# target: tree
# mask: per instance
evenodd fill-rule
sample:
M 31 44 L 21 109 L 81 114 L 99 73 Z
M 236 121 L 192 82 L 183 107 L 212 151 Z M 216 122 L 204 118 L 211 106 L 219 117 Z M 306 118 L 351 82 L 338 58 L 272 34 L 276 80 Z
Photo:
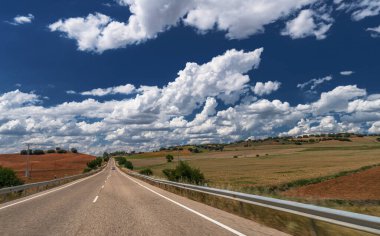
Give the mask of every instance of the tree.
M 167 154 L 169 155 L 166 155 L 167 162 L 172 162 L 174 158 L 173 155 Z
M 42 155 L 46 153 L 43 151 L 43 150 L 37 149 L 33 151 L 33 155 Z
M 53 153 L 57 152 L 53 149 L 49 149 L 48 151 L 47 149 L 47 153 Z
M 74 153 L 78 153 L 78 150 L 75 148 L 71 148 L 71 152 Z
M 14 170 L 0 166 L 0 188 L 6 187 L 15 186 L 23 184 L 23 182 L 19 179 L 14 171 Z

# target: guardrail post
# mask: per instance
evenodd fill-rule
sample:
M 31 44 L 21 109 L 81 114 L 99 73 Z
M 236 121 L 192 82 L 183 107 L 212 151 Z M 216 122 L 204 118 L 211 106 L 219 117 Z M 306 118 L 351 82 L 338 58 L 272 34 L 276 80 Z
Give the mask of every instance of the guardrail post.
M 319 235 L 318 232 L 317 226 L 314 219 L 310 219 L 310 223 L 311 227 L 310 228 L 310 232 L 311 236 L 317 236 Z

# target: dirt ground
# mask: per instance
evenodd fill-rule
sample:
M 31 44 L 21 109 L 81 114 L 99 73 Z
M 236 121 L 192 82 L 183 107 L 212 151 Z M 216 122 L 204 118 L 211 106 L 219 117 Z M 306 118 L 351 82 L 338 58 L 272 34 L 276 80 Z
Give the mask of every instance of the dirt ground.
M 305 186 L 287 191 L 283 194 L 287 196 L 304 198 L 321 199 L 333 199 L 356 200 L 380 200 L 380 167 L 376 167 L 365 171 L 350 175 L 341 177 L 316 184 Z
M 31 179 L 24 178 L 27 157 L 26 155 L 12 154 L 0 154 L 0 166 L 11 168 L 16 171 L 17 175 L 27 183 L 44 181 L 53 179 L 82 173 L 83 170 L 88 162 L 96 157 L 89 155 L 83 154 L 79 154 L 70 153 L 62 154 L 52 153 L 54 154 L 36 155 L 30 155 L 31 175 Z

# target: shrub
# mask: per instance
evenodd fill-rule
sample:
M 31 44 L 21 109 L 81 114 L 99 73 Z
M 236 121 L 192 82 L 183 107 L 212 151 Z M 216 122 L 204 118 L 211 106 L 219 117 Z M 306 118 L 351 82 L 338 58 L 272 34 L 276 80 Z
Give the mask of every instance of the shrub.
M 37 149 L 33 151 L 33 155 L 42 155 L 46 153 L 43 151 L 43 150 Z
M 124 167 L 128 169 L 133 170 L 133 168 L 134 168 L 132 163 L 130 161 L 126 160 L 124 164 Z
M 0 165 L 0 188 L 14 186 L 18 185 L 22 185 L 23 183 L 17 176 L 13 169 L 1 167 Z
M 120 157 L 115 157 L 116 162 L 117 160 L 118 165 L 122 165 L 121 166 L 125 164 L 126 160 L 126 158 L 124 157 L 122 157 L 118 156 Z
M 53 153 L 57 152 L 53 149 L 49 149 L 48 151 L 47 149 L 47 153 Z
M 174 158 L 172 155 L 168 154 L 169 155 L 166 155 L 167 162 L 172 162 Z
M 87 163 L 88 168 L 92 169 L 96 169 L 96 168 L 101 166 L 103 159 L 99 157 L 97 157 L 97 158 Z
M 27 155 L 28 154 L 27 150 L 21 150 L 20 153 L 20 155 Z
M 198 148 L 194 148 L 196 149 L 193 149 L 193 153 L 200 153 L 201 152 Z
M 380 142 L 380 138 L 375 139 L 379 142 Z
M 88 167 L 86 167 L 83 171 L 83 173 L 86 173 L 91 171 L 92 169 Z
M 153 173 L 151 169 L 150 168 L 146 168 L 139 171 L 140 174 L 149 176 L 153 175 Z
M 78 153 L 78 150 L 75 148 L 71 148 L 71 152 L 74 153 Z
M 233 158 L 238 158 L 238 156 L 236 155 L 234 155 Z
M 188 164 L 186 162 L 180 161 L 178 167 L 177 165 L 175 169 L 165 169 L 163 170 L 163 174 L 171 181 L 181 181 L 198 184 L 202 184 L 205 182 L 205 178 L 203 174 L 199 169 L 195 168 L 193 168 Z
M 67 151 L 63 149 L 59 149 L 58 151 L 57 149 L 57 153 L 63 154 L 68 152 Z
M 121 167 L 122 166 L 123 166 L 128 169 L 133 170 L 134 166 L 133 168 L 133 164 L 124 157 L 118 156 L 120 157 L 115 157 L 115 159 Z

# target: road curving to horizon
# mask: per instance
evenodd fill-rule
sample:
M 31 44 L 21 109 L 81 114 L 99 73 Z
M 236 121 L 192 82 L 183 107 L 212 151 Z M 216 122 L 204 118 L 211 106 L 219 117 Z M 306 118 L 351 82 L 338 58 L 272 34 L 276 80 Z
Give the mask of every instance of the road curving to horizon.
M 125 235 L 221 235 L 286 235 L 285 233 L 263 226 L 257 223 L 240 217 L 168 192 L 131 177 L 120 171 L 111 169 L 115 162 L 111 160 L 108 166 L 101 172 L 92 176 L 46 191 L 0 205 L 0 235 Z

